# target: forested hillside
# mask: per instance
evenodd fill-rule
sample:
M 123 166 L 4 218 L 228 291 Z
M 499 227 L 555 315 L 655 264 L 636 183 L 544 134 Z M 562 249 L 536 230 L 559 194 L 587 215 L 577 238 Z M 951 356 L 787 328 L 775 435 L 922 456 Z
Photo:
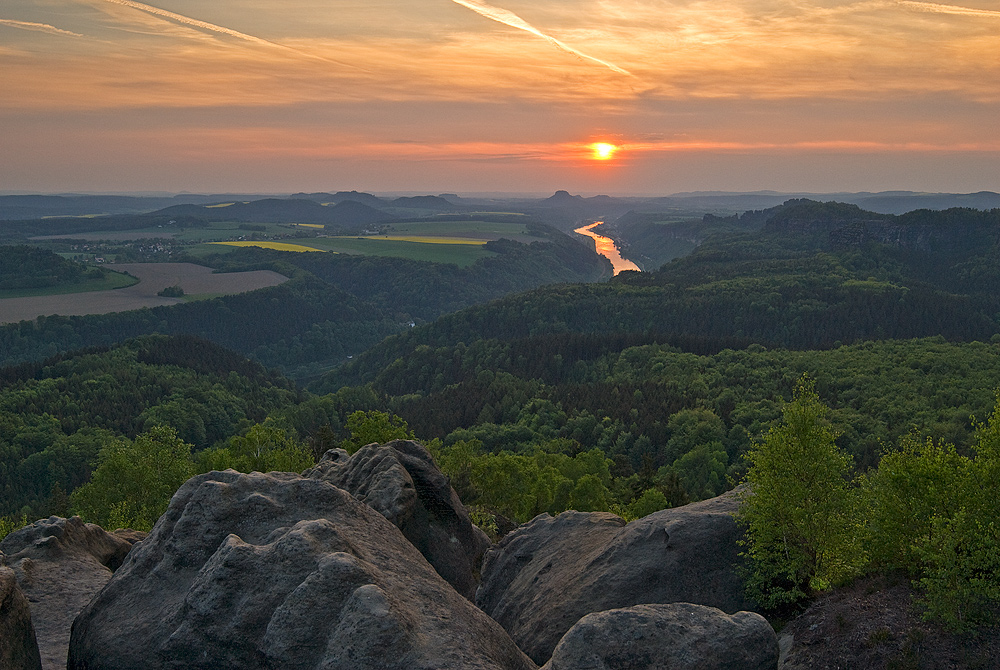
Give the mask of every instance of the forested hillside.
M 206 260 L 224 270 L 272 269 L 294 278 L 283 285 L 250 293 L 184 304 L 103 315 L 47 318 L 0 327 L 0 365 L 34 360 L 79 347 L 104 346 L 150 333 L 196 335 L 252 357 L 269 367 L 278 367 L 295 376 L 306 376 L 326 369 L 370 347 L 388 335 L 408 328 L 413 321 L 431 320 L 447 312 L 545 283 L 594 281 L 609 273 L 607 261 L 583 244 L 544 226 L 532 227 L 539 240 L 530 244 L 501 240 L 487 244 L 495 254 L 463 269 L 453 265 L 388 258 L 358 257 L 336 254 L 301 254 L 249 248 Z
M 685 341 L 697 351 L 727 342 L 797 349 L 822 348 L 871 339 L 901 339 L 939 335 L 953 341 L 987 340 L 998 331 L 1000 272 L 996 264 L 1000 211 L 957 210 L 916 212 L 898 217 L 868 213 L 851 205 L 795 201 L 765 213 L 746 213 L 767 221 L 761 233 L 713 234 L 689 256 L 673 261 L 655 273 L 623 273 L 607 283 L 544 288 L 452 314 L 429 326 L 391 338 L 342 368 L 331 384 L 358 383 L 372 379 L 379 371 L 422 345 L 439 347 L 485 339 L 517 340 L 532 336 L 570 333 L 643 337 L 650 341 Z

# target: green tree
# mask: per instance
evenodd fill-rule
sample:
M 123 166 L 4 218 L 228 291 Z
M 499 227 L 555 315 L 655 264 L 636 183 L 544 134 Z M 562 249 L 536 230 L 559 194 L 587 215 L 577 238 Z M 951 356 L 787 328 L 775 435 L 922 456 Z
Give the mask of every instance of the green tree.
M 99 452 L 97 466 L 89 482 L 78 488 L 70 497 L 73 510 L 86 520 L 108 528 L 129 527 L 138 530 L 149 530 L 166 509 L 173 494 L 194 472 L 190 451 L 191 445 L 182 441 L 172 427 L 156 426 L 137 436 L 135 440 L 119 439 L 106 444 Z
M 737 519 L 745 530 L 746 583 L 749 594 L 765 607 L 775 607 L 827 589 L 859 573 L 864 561 L 856 515 L 857 498 L 847 484 L 852 459 L 836 446 L 834 433 L 824 420 L 828 410 L 815 393 L 812 381 L 803 376 L 795 390 L 793 400 L 784 407 L 782 424 L 773 427 L 747 452 L 749 467 Z
M 363 446 L 373 443 L 384 443 L 396 439 L 414 439 L 415 436 L 405 421 L 397 416 L 383 412 L 358 410 L 349 415 L 346 425 L 351 436 L 340 445 L 351 454 Z
M 1000 609 L 1000 521 L 1000 501 L 993 486 L 1000 476 L 1000 394 L 997 394 L 995 407 L 985 424 L 976 423 L 975 459 L 953 477 L 952 501 L 949 509 L 938 512 L 930 520 L 930 531 L 916 542 L 918 552 L 923 561 L 924 576 L 919 581 L 925 592 L 922 602 L 927 609 L 928 616 L 940 619 L 953 630 L 968 630 L 977 625 L 995 623 Z M 943 479 L 937 486 L 948 486 L 949 480 Z
M 726 473 L 728 461 L 728 456 L 721 442 L 716 441 L 700 445 L 689 451 L 674 462 L 673 466 L 691 499 L 698 500 L 710 498 L 722 494 L 726 489 Z
M 276 423 L 269 419 L 250 427 L 243 435 L 231 437 L 226 447 L 204 450 L 197 455 L 198 471 L 203 472 L 231 468 L 241 472 L 269 472 L 273 471 L 300 472 L 316 464 L 310 451 Z

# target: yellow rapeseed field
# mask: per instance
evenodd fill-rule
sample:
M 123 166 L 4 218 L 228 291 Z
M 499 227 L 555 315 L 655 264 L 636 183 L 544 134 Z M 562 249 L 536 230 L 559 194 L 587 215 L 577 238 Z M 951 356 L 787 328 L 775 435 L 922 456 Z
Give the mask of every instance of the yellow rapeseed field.
M 212 242 L 212 244 L 216 244 L 243 247 L 249 247 L 253 246 L 262 248 L 286 251 L 299 252 L 322 252 L 322 250 L 301 245 L 280 242 L 262 241 L 224 241 L 222 242 Z

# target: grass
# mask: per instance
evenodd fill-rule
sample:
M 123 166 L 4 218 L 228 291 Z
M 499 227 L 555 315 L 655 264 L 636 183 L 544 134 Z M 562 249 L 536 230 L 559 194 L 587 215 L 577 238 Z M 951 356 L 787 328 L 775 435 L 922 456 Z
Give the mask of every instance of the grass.
M 366 236 L 365 239 L 397 241 L 413 242 L 427 244 L 447 244 L 470 245 L 481 246 L 485 244 L 486 240 L 482 240 L 463 238 L 436 237 L 415 235 L 411 236 L 387 235 L 383 236 Z
M 309 241 L 311 245 L 324 250 L 348 254 L 355 254 L 384 257 L 394 257 L 441 263 L 452 263 L 464 267 L 472 264 L 478 259 L 492 256 L 494 252 L 486 251 L 481 242 L 477 244 L 445 244 L 407 241 L 382 238 L 339 238 L 319 238 Z
M 53 286 L 36 288 L 0 290 L 0 299 L 47 296 L 103 291 L 127 287 L 136 284 L 139 280 L 134 277 L 117 272 L 107 271 L 102 279 L 87 279 L 77 283 L 66 283 Z
M 424 236 L 471 239 L 475 239 L 483 241 L 498 239 L 502 237 L 517 239 L 526 235 L 526 228 L 524 224 L 470 220 L 464 221 L 431 221 L 396 223 L 390 227 L 389 235 Z
M 303 252 L 310 252 L 323 251 L 323 249 L 316 248 L 312 246 L 306 246 L 299 244 L 294 244 L 281 242 L 265 241 L 220 241 L 210 243 L 217 245 L 224 245 L 238 247 L 257 247 L 282 251 Z

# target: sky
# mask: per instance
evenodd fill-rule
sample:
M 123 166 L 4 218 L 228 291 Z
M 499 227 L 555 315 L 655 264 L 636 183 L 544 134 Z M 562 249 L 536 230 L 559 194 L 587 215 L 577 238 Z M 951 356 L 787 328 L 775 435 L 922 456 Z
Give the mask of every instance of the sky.
M 1000 191 L 1000 0 L 966 0 L 958 5 L 906 0 L 726 0 L 184 0 L 0 0 L 0 192 L 194 192 L 281 193 L 348 190 L 440 193 L 553 192 L 653 195 L 708 190 L 806 192 L 909 190 L 927 192 Z

